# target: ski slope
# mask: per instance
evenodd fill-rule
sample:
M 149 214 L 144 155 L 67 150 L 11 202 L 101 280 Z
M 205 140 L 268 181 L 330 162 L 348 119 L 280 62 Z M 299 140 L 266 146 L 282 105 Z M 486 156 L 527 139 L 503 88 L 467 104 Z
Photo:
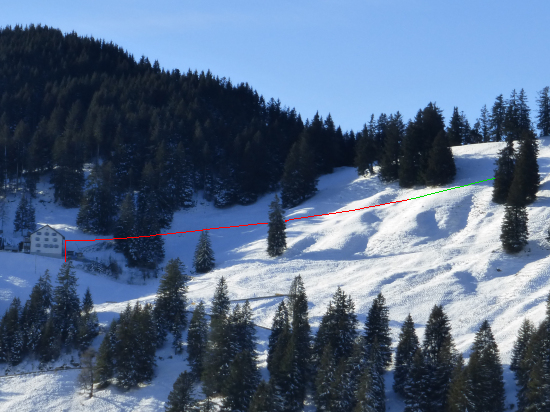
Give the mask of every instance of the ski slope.
M 292 221 L 287 224 L 288 249 L 281 258 L 269 258 L 266 252 L 266 226 L 212 230 L 210 234 L 218 266 L 212 273 L 194 276 L 188 289 L 191 302 L 202 299 L 209 303 L 220 275 L 226 277 L 232 300 L 286 293 L 293 278 L 298 274 L 303 277 L 309 299 L 310 320 L 315 333 L 328 302 L 338 286 L 353 297 L 361 325 L 376 293 L 383 292 L 390 309 L 390 323 L 395 344 L 402 321 L 411 312 L 420 338 L 431 309 L 436 304 L 442 304 L 450 318 L 457 347 L 467 356 L 476 330 L 484 319 L 490 320 L 505 366 L 507 404 L 515 403 L 515 388 L 508 366 L 514 339 L 523 318 L 528 317 L 537 323 L 544 318 L 545 300 L 550 290 L 550 244 L 544 239 L 550 222 L 550 138 L 539 139 L 541 184 L 538 200 L 529 207 L 529 243 L 524 252 L 509 256 L 502 251 L 499 238 L 504 207 L 491 202 L 492 181 L 405 202 L 348 213 Z M 182 355 L 167 359 L 172 353 L 168 344 L 158 352 L 156 376 L 150 385 L 126 391 L 111 387 L 97 393 L 93 399 L 84 398 L 77 386 L 77 370 L 0 379 L 0 410 L 34 411 L 38 409 L 46 411 L 150 411 L 161 410 L 176 377 L 188 367 Z M 346 210 L 420 196 L 440 189 L 424 187 L 400 189 L 397 183 L 383 184 L 376 177 L 358 178 L 353 168 L 340 168 L 330 175 L 320 177 L 317 196 L 286 212 L 286 218 Z M 119 280 L 78 271 L 80 296 L 90 286 L 101 324 L 106 325 L 130 302 L 153 302 L 159 279 L 144 279 L 127 271 Z M 24 303 L 39 275 L 49 268 L 54 279 L 63 260 L 59 259 L 0 252 L 0 312 L 4 312 L 14 296 L 19 296 Z M 268 206 L 274 195 L 266 195 L 252 206 L 236 206 L 221 210 L 198 198 L 197 207 L 176 213 L 170 231 L 183 231 L 267 221 Z M 453 148 L 457 167 L 457 177 L 449 188 L 493 177 L 494 159 L 505 143 L 486 143 Z M 70 239 L 92 239 L 96 237 L 83 234 L 75 227 L 77 209 L 66 210 L 53 205 L 51 186 L 44 181 L 37 186 L 41 193 L 35 203 L 38 223 L 52 225 Z M 179 257 L 190 267 L 199 233 L 165 236 L 166 259 Z M 257 325 L 268 327 L 281 297 L 251 301 Z M 69 249 L 80 247 L 91 259 L 122 258 L 99 242 L 68 242 Z M 260 358 L 263 377 L 268 377 L 265 367 L 268 331 L 258 328 Z M 392 372 L 387 375 L 388 407 L 399 412 L 404 406 L 391 392 Z M 36 370 L 39 362 L 27 360 L 8 373 Z M 18 199 L 11 197 L 10 216 L 12 221 Z M 68 364 L 71 354 L 67 354 L 55 365 Z M 97 348 L 102 338 L 101 334 L 94 343 Z

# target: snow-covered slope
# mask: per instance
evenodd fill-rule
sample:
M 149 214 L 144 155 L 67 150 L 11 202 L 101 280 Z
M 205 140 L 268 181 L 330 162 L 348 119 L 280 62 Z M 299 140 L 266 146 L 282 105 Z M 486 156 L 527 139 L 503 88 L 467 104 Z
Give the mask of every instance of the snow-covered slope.
M 375 295 L 380 291 L 386 296 L 395 341 L 402 322 L 408 313 L 412 314 L 421 335 L 433 304 L 443 304 L 452 321 L 453 333 L 459 349 L 467 354 L 476 330 L 485 318 L 491 322 L 505 364 L 509 363 L 513 340 L 523 318 L 528 317 L 537 322 L 544 317 L 544 302 L 550 290 L 550 245 L 544 239 L 550 218 L 550 138 L 540 139 L 541 187 L 537 201 L 528 208 L 530 238 L 526 251 L 516 255 L 503 254 L 499 239 L 504 207 L 491 202 L 492 182 L 486 182 L 406 202 L 335 215 L 298 220 L 287 223 L 288 249 L 280 259 L 269 258 L 265 251 L 266 225 L 210 231 L 217 262 L 217 269 L 210 274 L 195 276 L 190 285 L 190 297 L 193 302 L 203 299 L 209 303 L 219 276 L 226 276 L 233 299 L 286 293 L 293 277 L 302 274 L 310 302 L 310 316 L 314 333 L 335 289 L 340 286 L 354 298 L 361 324 Z M 90 401 L 78 393 L 75 371 L 7 378 L 0 378 L 0 410 L 43 410 L 160 410 L 178 374 L 188 366 L 181 356 L 168 359 L 169 348 L 159 351 L 157 376 L 149 386 L 125 392 L 109 387 Z M 287 218 L 346 210 L 419 196 L 441 189 L 431 188 L 400 189 L 397 184 L 383 185 L 376 177 L 358 178 L 354 169 L 342 168 L 320 179 L 317 195 L 303 204 L 287 211 Z M 153 301 L 158 279 L 135 279 L 128 285 L 128 274 L 118 281 L 78 271 L 80 294 L 90 287 L 102 323 L 107 324 L 129 301 Z M 14 295 L 26 300 L 37 278 L 47 267 L 55 276 L 62 260 L 18 254 L 0 253 L 0 311 L 4 312 Z M 222 211 L 201 200 L 196 208 L 176 213 L 170 231 L 182 231 L 267 221 L 269 194 L 250 207 L 236 206 Z M 489 143 L 453 148 L 458 170 L 453 187 L 493 177 L 494 160 L 503 143 Z M 37 221 L 54 225 L 70 239 L 93 239 L 75 229 L 76 210 L 61 210 L 50 203 L 49 185 L 41 183 L 39 187 L 43 192 L 37 207 Z M 189 266 L 199 233 L 165 236 L 166 258 L 181 257 Z M 268 328 L 280 298 L 252 301 L 257 324 Z M 265 363 L 267 331 L 258 328 L 260 360 Z M 508 403 L 515 403 L 515 390 L 510 373 L 505 365 Z M 391 372 L 387 387 L 391 410 L 402 410 L 402 405 L 391 393 Z M 19 369 L 30 370 L 37 365 L 25 361 Z M 104 257 L 113 251 L 100 251 L 90 254 Z

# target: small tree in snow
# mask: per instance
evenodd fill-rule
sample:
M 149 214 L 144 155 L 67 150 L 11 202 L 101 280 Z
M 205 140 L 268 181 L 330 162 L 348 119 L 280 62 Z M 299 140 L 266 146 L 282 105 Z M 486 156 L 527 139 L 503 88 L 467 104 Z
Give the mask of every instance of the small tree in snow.
M 286 248 L 286 226 L 281 205 L 280 205 L 278 196 L 276 195 L 274 199 L 269 206 L 270 210 L 269 216 L 268 235 L 267 241 L 268 243 L 267 251 L 270 257 L 275 257 L 281 255 Z
M 214 254 L 211 245 L 209 237 L 207 231 L 203 231 L 200 236 L 199 241 L 196 248 L 194 258 L 193 265 L 197 273 L 206 273 L 210 271 L 214 268 L 215 264 Z
M 92 398 L 93 396 L 93 388 L 95 368 L 95 364 L 94 360 L 96 356 L 96 350 L 92 348 L 88 348 L 85 352 L 83 352 L 80 358 L 82 368 L 78 378 L 79 383 L 84 390 L 89 390 L 89 397 Z

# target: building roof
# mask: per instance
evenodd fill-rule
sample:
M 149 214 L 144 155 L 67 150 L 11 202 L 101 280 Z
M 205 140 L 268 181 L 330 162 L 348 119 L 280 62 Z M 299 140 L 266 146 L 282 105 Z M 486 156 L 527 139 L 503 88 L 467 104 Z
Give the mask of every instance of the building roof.
M 47 227 L 48 228 L 53 231 L 57 233 L 62 237 L 65 238 L 61 233 L 50 226 L 48 225 L 44 225 L 30 234 L 29 236 L 31 236 L 35 233 Z

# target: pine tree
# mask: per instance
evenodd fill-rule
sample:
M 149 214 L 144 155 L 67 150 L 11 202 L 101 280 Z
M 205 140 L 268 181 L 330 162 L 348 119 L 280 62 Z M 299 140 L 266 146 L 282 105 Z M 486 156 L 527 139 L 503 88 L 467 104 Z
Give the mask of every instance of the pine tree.
M 93 307 L 93 302 L 89 288 L 87 288 L 83 301 L 78 326 L 78 336 L 77 338 L 80 350 L 83 351 L 90 346 L 91 342 L 99 334 L 99 324 L 97 315 Z
M 504 120 L 504 132 L 506 136 L 506 141 L 514 141 L 519 140 L 521 131 L 520 118 L 520 114 L 518 96 L 514 88 L 507 102 L 506 106 L 506 110 Z
M 206 351 L 208 334 L 208 322 L 206 318 L 206 313 L 204 303 L 202 299 L 196 306 L 193 312 L 193 315 L 189 324 L 189 328 L 187 338 L 187 344 L 188 362 L 191 368 L 192 375 L 197 381 L 201 377 L 203 369 L 203 357 Z
M 315 403 L 318 411 L 331 411 L 332 396 L 331 389 L 332 389 L 332 385 L 335 379 L 335 363 L 332 354 L 334 352 L 330 342 L 324 348 L 320 359 L 317 374 L 315 380 Z
M 515 161 L 515 151 L 512 142 L 508 141 L 505 148 L 499 151 L 499 156 L 495 164 L 498 167 L 495 170 L 493 186 L 493 193 L 492 200 L 496 203 L 503 204 L 507 201 L 510 188 L 514 177 Z
M 187 327 L 186 309 L 187 305 L 187 300 L 186 296 L 188 288 L 187 284 L 189 279 L 185 272 L 185 267 L 182 261 L 178 258 L 169 260 L 165 268 L 165 272 L 161 278 L 156 297 L 154 312 L 154 316 L 159 329 L 157 345 L 162 346 L 166 332 L 170 332 L 175 336 Z
M 61 339 L 62 343 L 70 347 L 77 343 L 78 335 L 78 328 L 80 317 L 80 301 L 76 292 L 77 282 L 76 273 L 71 260 L 62 265 L 58 274 L 57 279 L 58 286 L 55 287 L 53 295 L 52 316 L 55 327 Z
M 386 138 L 383 144 L 383 150 L 381 154 L 379 176 L 383 182 L 389 182 L 397 180 L 399 177 L 399 161 L 401 146 L 404 134 L 404 127 L 401 115 L 398 111 L 395 116 L 391 116 L 386 129 Z
M 273 399 L 273 392 L 272 388 L 270 384 L 263 380 L 259 384 L 250 402 L 248 412 L 273 412 L 275 409 L 276 411 Z
M 502 93 L 496 99 L 491 111 L 490 118 L 490 133 L 492 141 L 499 142 L 503 140 L 504 134 L 504 127 L 506 112 L 506 104 L 504 101 Z
M 206 394 L 209 395 L 220 392 L 225 381 L 229 374 L 229 367 L 231 359 L 229 313 L 230 305 L 226 280 L 222 276 L 217 285 L 212 303 L 211 316 L 211 326 L 205 356 L 203 362 L 204 369 L 202 375 L 203 387 Z
M 307 131 L 304 131 L 298 141 L 294 143 L 288 155 L 285 163 L 283 176 L 281 182 L 282 189 L 281 196 L 283 207 L 287 208 L 296 206 L 314 195 L 317 190 L 317 171 L 314 156 L 308 141 Z
M 125 197 L 119 208 L 118 217 L 115 225 L 114 234 L 116 245 L 116 250 L 123 253 L 128 260 L 129 266 L 133 266 L 134 264 L 131 254 L 130 255 L 131 245 L 136 239 L 128 239 L 128 237 L 136 236 L 135 231 L 135 224 L 136 214 L 134 198 L 132 194 L 128 193 Z
M 409 314 L 403 323 L 399 337 L 399 341 L 396 350 L 395 362 L 394 381 L 393 388 L 395 392 L 403 397 L 405 396 L 405 386 L 408 381 L 414 358 L 415 353 L 419 348 L 419 341 L 415 329 L 413 320 L 410 314 Z
M 459 353 L 456 364 L 452 374 L 447 403 L 448 405 L 448 412 L 467 412 L 471 410 L 470 400 L 472 396 L 469 390 L 469 378 L 467 369 L 464 366 L 464 361 L 461 353 L 460 355 Z
M 35 230 L 36 226 L 35 217 L 35 210 L 32 205 L 32 201 L 26 198 L 28 196 L 23 195 L 16 211 L 14 223 L 14 232 L 22 232 L 27 230 L 31 232 Z
M 425 178 L 426 184 L 434 186 L 450 183 L 454 178 L 456 174 L 456 168 L 452 151 L 449 147 L 448 141 L 444 131 L 441 131 L 436 137 L 430 152 L 430 156 Z
M 429 378 L 422 350 L 418 349 L 413 358 L 413 362 L 409 373 L 409 377 L 404 387 L 405 412 L 422 412 L 434 410 L 429 408 L 431 408 L 429 396 Z
M 172 390 L 169 394 L 167 403 L 165 405 L 165 410 L 168 412 L 188 412 L 196 410 L 192 408 L 195 401 L 193 394 L 194 380 L 190 373 L 184 371 L 179 375 L 174 384 Z
M 282 254 L 286 248 L 286 224 L 284 218 L 283 211 L 279 202 L 279 198 L 276 194 L 274 199 L 270 205 L 267 244 L 268 242 L 267 251 L 270 257 L 274 257 L 282 255 Z
M 107 183 L 101 171 L 97 165 L 92 171 L 86 184 L 86 188 L 83 194 L 77 218 L 77 225 L 83 232 L 95 233 L 104 235 L 110 232 L 113 226 L 116 210 L 115 200 Z
M 230 318 L 230 349 L 233 357 L 240 352 L 247 351 L 254 359 L 256 361 L 255 353 L 256 343 L 255 328 L 252 322 L 252 310 L 248 301 L 248 300 L 241 307 L 237 304 Z
M 386 410 L 385 401 L 385 388 L 384 379 L 380 371 L 380 366 L 384 363 L 381 352 L 379 351 L 380 347 L 376 338 L 371 347 L 367 363 L 359 384 L 359 388 L 357 394 L 357 405 L 353 412 L 362 412 L 366 411 L 379 412 L 383 412 Z
M 101 386 L 106 385 L 113 376 L 115 367 L 114 350 L 116 339 L 117 320 L 113 319 L 108 330 L 103 339 L 98 351 L 96 365 L 96 381 Z
M 479 119 L 480 125 L 480 131 L 482 139 L 482 143 L 483 141 L 485 143 L 490 141 L 491 136 L 490 135 L 490 119 L 486 105 L 485 104 L 481 110 L 481 114 Z
M 426 411 L 433 412 L 444 410 L 447 404 L 448 391 L 452 373 L 456 363 L 457 354 L 451 334 L 451 329 L 450 322 L 442 307 L 437 305 L 433 308 L 426 326 L 422 348 L 426 377 L 425 381 L 427 397 L 426 400 L 427 404 Z
M 525 206 L 535 200 L 539 185 L 540 180 L 538 162 L 537 163 L 538 147 L 534 133 L 530 130 L 522 132 L 520 146 L 514 170 L 514 176 L 510 186 L 507 200 L 507 204 L 513 206 Z
M 550 87 L 546 85 L 539 93 L 539 97 L 537 100 L 539 107 L 537 118 L 538 120 L 537 127 L 540 131 L 540 137 L 549 136 L 550 134 Z
M 39 346 L 39 355 L 40 361 L 45 363 L 50 362 L 56 360 L 59 356 L 61 350 L 62 344 L 61 336 L 59 335 L 55 324 L 52 316 L 50 316 L 44 326 Z
M 421 180 L 421 153 L 423 145 L 422 115 L 422 111 L 419 111 L 413 121 L 409 122 L 405 134 L 401 147 L 401 153 L 399 159 L 399 183 L 401 187 L 411 187 L 420 182 Z
M 223 393 L 226 397 L 224 401 L 224 407 L 236 412 L 246 412 L 259 383 L 260 377 L 254 354 L 247 350 L 243 350 L 237 354 L 231 363 L 229 375 L 224 383 L 223 389 Z
M 390 365 L 392 361 L 391 338 L 389 326 L 389 313 L 384 296 L 380 292 L 373 301 L 373 302 L 366 319 L 364 332 L 366 349 L 366 353 L 370 352 L 369 346 L 373 344 L 375 340 L 378 342 L 380 355 L 382 362 L 382 368 L 380 371 L 381 375 L 386 367 Z
M 358 133 L 357 142 L 355 149 L 355 155 L 354 164 L 357 169 L 358 175 L 361 176 L 368 174 L 366 173 L 374 174 L 374 163 L 377 158 L 376 144 L 374 138 L 374 133 L 365 124 L 361 133 Z M 373 114 L 370 121 L 373 121 L 374 116 Z
M 498 348 L 491 330 L 489 323 L 485 319 L 476 335 L 471 350 L 472 350 L 469 363 L 467 368 L 468 378 L 468 389 L 470 409 L 473 412 L 504 412 L 504 407 L 505 395 L 503 377 L 503 372 Z
M 22 360 L 24 347 L 23 336 L 23 332 L 20 325 L 21 311 L 21 303 L 19 298 L 15 297 L 12 301 L 8 309 L 4 315 L 0 323 L 0 341 L 1 345 L 0 349 L 2 360 L 8 363 L 12 366 L 19 364 Z
M 528 233 L 527 222 L 528 224 L 528 218 L 526 208 L 521 206 L 506 206 L 504 219 L 502 225 L 500 238 L 504 250 L 508 253 L 516 253 L 522 250 L 527 243 Z
M 457 107 L 454 107 L 452 116 L 447 131 L 448 139 L 450 146 L 458 146 L 462 145 L 463 140 L 462 138 L 464 125 L 463 123 L 463 119 L 460 115 Z
M 208 231 L 202 231 L 200 235 L 199 241 L 195 250 L 193 265 L 197 273 L 206 273 L 211 271 L 215 266 L 215 262 L 214 255 L 208 233 Z
M 49 272 L 47 269 L 45 274 L 39 278 L 32 290 L 29 299 L 25 304 L 24 311 L 26 315 L 22 321 L 24 328 L 26 350 L 32 353 L 39 351 L 41 338 L 43 333 L 43 329 L 48 319 L 48 315 L 51 309 L 52 297 L 52 287 Z
M 78 376 L 78 380 L 84 390 L 89 390 L 89 398 L 93 397 L 94 382 L 95 378 L 96 366 L 94 360 L 96 356 L 96 352 L 94 348 L 89 348 L 83 352 L 80 357 L 81 371 Z
M 523 133 L 531 130 L 530 109 L 528 106 L 528 100 L 525 92 L 522 87 L 518 96 L 518 116 L 520 137 L 519 138 L 521 141 Z
M 520 386 L 527 383 L 524 376 L 522 374 L 521 365 L 525 357 L 530 339 L 535 331 L 535 325 L 528 319 L 524 319 L 518 333 L 518 335 L 513 347 L 511 360 L 510 369 L 514 374 L 516 380 Z
M 290 326 L 287 308 L 283 300 L 278 306 L 277 310 L 273 319 L 270 336 L 268 342 L 267 368 L 271 376 L 275 374 L 276 368 L 280 363 L 280 359 L 275 358 L 275 354 L 284 353 L 284 349 L 286 349 L 290 335 Z M 287 337 L 287 339 L 281 339 L 282 335 Z

